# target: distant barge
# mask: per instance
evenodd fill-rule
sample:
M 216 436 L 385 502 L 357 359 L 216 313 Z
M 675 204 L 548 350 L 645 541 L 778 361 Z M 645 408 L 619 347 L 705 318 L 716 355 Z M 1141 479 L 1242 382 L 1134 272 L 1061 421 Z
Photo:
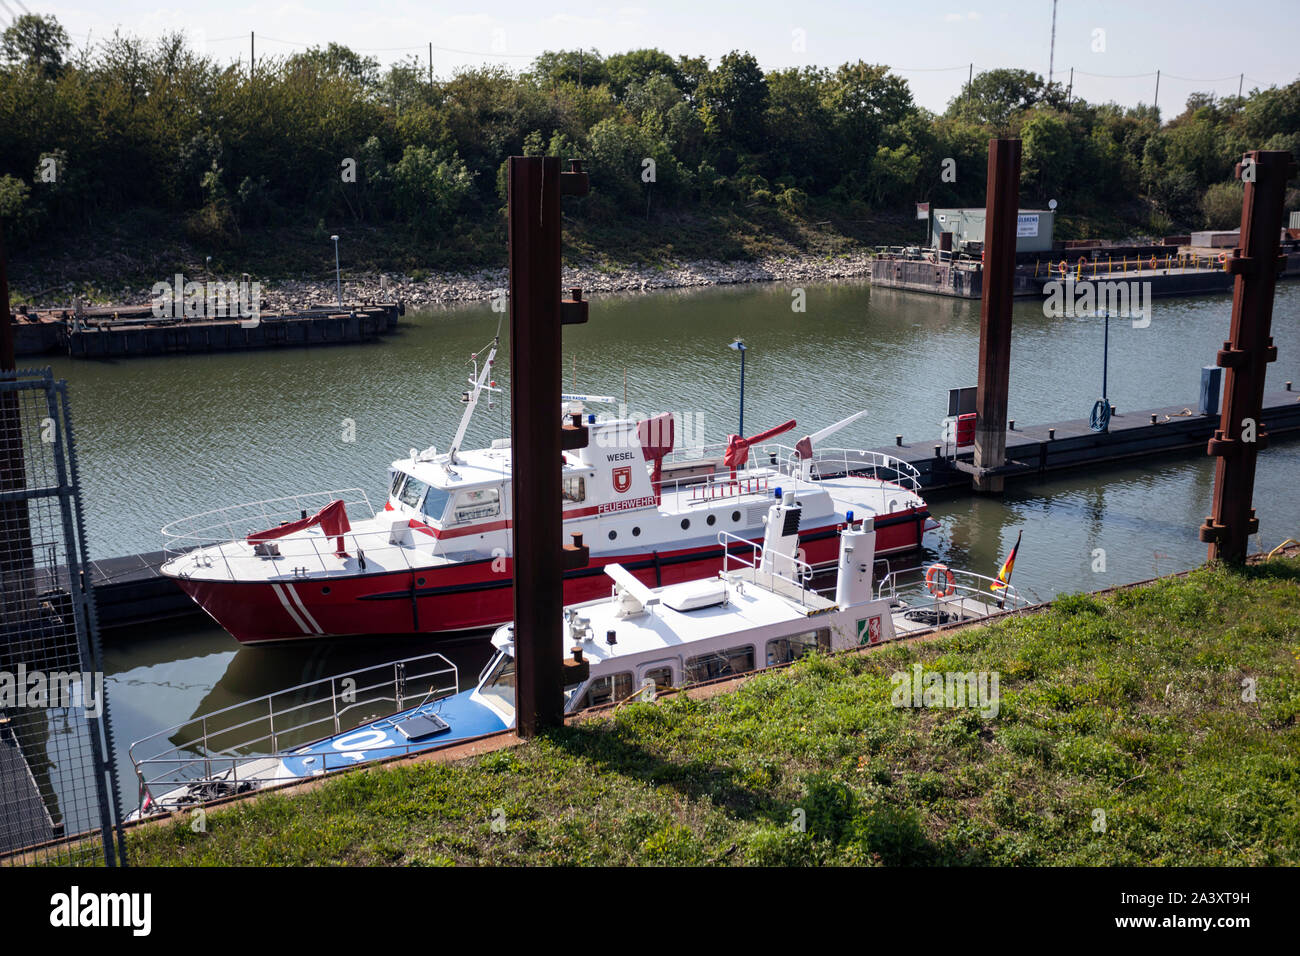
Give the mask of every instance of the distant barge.
M 372 341 L 395 330 L 406 309 L 402 301 L 338 307 L 329 304 L 291 312 L 261 314 L 255 322 L 235 317 L 216 319 L 176 319 L 155 317 L 151 305 L 95 307 L 77 312 L 72 309 L 20 310 L 13 314 L 16 356 L 62 354 L 75 358 L 103 359 L 358 343 Z

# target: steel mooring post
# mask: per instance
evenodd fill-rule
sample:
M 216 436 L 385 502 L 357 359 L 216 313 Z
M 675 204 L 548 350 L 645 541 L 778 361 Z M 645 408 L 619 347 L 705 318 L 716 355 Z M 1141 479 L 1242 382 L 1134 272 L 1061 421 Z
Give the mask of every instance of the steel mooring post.
M 587 305 L 577 289 L 570 300 L 561 302 L 561 195 L 584 195 L 588 180 L 575 161 L 573 172 L 561 172 L 558 157 L 511 157 L 508 161 L 509 306 L 511 359 L 512 519 L 517 734 L 525 738 L 562 723 L 564 670 L 561 627 L 564 569 L 587 564 L 585 547 L 562 548 L 562 450 L 586 446 L 587 431 L 578 421 L 561 429 L 561 325 L 585 321 Z
M 1287 179 L 1296 176 L 1297 166 L 1288 150 L 1258 150 L 1247 153 L 1237 168 L 1237 175 L 1245 184 L 1239 246 L 1225 265 L 1234 278 L 1230 339 L 1218 353 L 1216 364 L 1226 370 L 1220 425 L 1208 444 L 1207 453 L 1217 458 L 1212 513 L 1199 530 L 1200 539 L 1208 544 L 1208 560 L 1245 561 L 1249 536 L 1257 531 L 1259 523 L 1252 505 L 1257 452 L 1266 445 L 1267 434 L 1261 417 L 1266 365 L 1278 357 L 1270 332 L 1276 278 L 1286 264 L 1279 251 Z
M 28 505 L 26 501 L 6 499 L 0 503 L 0 662 L 5 662 L 8 630 L 35 611 L 34 561 Z M 20 492 L 26 486 L 26 469 L 18 391 L 0 391 L 0 492 Z M 7 262 L 2 230 L 0 230 L 0 375 L 13 375 L 16 369 L 15 350 L 15 331 L 13 327 L 7 278 Z
M 1001 475 L 984 473 L 1005 464 L 1006 433 L 1019 184 L 1021 159 L 1021 141 L 1017 139 L 991 139 L 989 143 L 979 353 L 973 486 L 977 492 L 999 493 L 1003 492 L 1004 479 Z

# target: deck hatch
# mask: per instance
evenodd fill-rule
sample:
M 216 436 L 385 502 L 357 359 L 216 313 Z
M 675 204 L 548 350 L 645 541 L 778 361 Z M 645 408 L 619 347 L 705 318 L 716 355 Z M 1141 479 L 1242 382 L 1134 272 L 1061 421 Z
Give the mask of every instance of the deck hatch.
M 418 740 L 446 732 L 450 729 L 450 725 L 437 715 L 429 714 L 418 714 L 393 725 L 395 729 L 409 740 Z

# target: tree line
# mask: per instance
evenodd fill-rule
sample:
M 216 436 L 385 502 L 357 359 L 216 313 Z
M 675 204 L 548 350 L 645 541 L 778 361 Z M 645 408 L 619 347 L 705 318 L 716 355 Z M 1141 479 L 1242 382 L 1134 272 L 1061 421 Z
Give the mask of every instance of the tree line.
M 976 74 L 938 115 L 915 104 L 907 82 L 884 66 L 861 62 L 763 71 L 752 54 L 736 51 L 710 61 L 645 49 L 603 56 L 596 50 L 546 51 L 523 72 L 488 66 L 433 79 L 416 57 L 388 66 L 336 43 L 255 64 L 222 64 L 192 49 L 180 33 L 149 41 L 123 34 L 77 50 L 54 17 L 19 16 L 0 41 L 0 215 L 14 245 L 59 229 L 85 230 L 126 209 L 145 206 L 182 217 L 194 241 L 219 246 L 237 245 L 247 229 L 271 225 L 403 224 L 421 236 L 441 239 L 501 228 L 505 159 L 518 154 L 582 158 L 591 175 L 592 193 L 566 208 L 571 217 L 596 223 L 630 223 L 675 212 L 761 206 L 799 218 L 813 205 L 846 219 L 907 210 L 915 200 L 957 206 L 983 204 L 988 137 L 1013 134 L 1023 140 L 1022 205 L 1057 201 L 1084 216 L 1120 208 L 1152 232 L 1237 225 L 1241 186 L 1232 180 L 1234 164 L 1248 148 L 1288 149 L 1300 157 L 1300 81 L 1231 98 L 1193 93 L 1180 114 L 1164 123 L 1154 107 L 1088 103 L 1030 70 L 995 69 Z

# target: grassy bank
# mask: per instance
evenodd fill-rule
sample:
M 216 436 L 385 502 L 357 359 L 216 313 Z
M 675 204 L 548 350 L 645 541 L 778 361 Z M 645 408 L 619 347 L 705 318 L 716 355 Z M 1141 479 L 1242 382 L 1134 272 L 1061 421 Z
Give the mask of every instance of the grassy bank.
M 422 764 L 354 772 L 293 797 L 273 795 L 209 813 L 206 833 L 194 833 L 189 819 L 131 831 L 128 852 L 138 864 L 1183 864 L 1300 864 L 1300 559 L 1237 570 L 1211 569 L 1102 597 L 1064 597 L 1050 611 L 864 656 L 818 658 L 748 680 L 738 691 L 695 701 L 679 695 L 656 704 L 633 704 L 519 747 L 446 765 Z M 985 719 L 976 711 L 892 707 L 890 674 L 918 662 L 928 671 L 988 671 L 1000 674 L 1000 714 Z M 1254 680 L 1255 701 L 1243 701 L 1243 679 Z M 803 809 L 805 833 L 790 825 Z

